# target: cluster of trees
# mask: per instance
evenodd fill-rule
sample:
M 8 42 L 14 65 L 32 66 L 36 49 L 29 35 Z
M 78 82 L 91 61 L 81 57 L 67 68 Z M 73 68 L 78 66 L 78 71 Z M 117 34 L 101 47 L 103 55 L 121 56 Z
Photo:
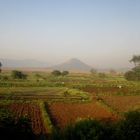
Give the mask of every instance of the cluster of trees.
M 58 70 L 54 70 L 52 73 L 52 75 L 57 76 L 65 76 L 69 74 L 69 72 L 68 71 L 64 71 L 62 72 Z
M 77 122 L 76 124 L 72 124 L 66 127 L 63 131 L 55 130 L 53 131 L 51 140 L 139 140 L 140 138 L 140 112 L 136 111 L 132 111 L 132 112 L 127 113 L 123 119 L 117 122 L 111 123 L 108 122 L 104 123 L 96 120 L 90 119 L 85 120 Z
M 134 55 L 132 59 L 129 61 L 134 63 L 134 68 L 131 68 L 133 69 L 125 73 L 125 77 L 126 79 L 132 81 L 130 80 L 135 81 L 140 81 L 140 56 L 138 55 Z

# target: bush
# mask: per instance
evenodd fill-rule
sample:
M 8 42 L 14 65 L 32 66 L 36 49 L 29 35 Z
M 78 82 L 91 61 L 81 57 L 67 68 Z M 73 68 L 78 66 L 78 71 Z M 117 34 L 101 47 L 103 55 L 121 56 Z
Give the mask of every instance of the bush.
M 106 76 L 106 74 L 104 73 L 100 73 L 97 75 L 101 78 L 105 78 Z
M 118 139 L 123 140 L 139 140 L 140 138 L 140 112 L 138 111 L 130 111 L 132 112 L 127 112 L 125 115 L 125 119 L 119 122 L 118 127 L 117 135 L 121 138 Z
M 11 76 L 12 74 L 12 78 L 17 79 L 26 79 L 27 77 L 27 75 L 20 71 L 13 70 Z
M 60 76 L 61 74 L 62 73 L 58 70 L 54 70 L 52 73 L 52 75 L 56 76 Z
M 35 138 L 31 128 L 31 124 L 29 118 L 25 117 L 24 117 L 19 118 L 15 123 L 15 118 L 14 116 L 9 110 L 5 109 L 1 109 L 0 112 L 0 137 L 4 139 L 10 139 L 19 140 L 17 139 L 24 140 L 33 140 Z
M 69 74 L 69 72 L 68 71 L 64 71 L 60 74 L 63 76 L 65 76 Z
M 124 74 L 126 75 L 124 75 L 127 80 L 131 81 L 132 79 L 132 81 L 137 79 L 135 72 L 131 71 L 129 71 Z
M 104 132 L 103 127 L 99 122 L 91 119 L 87 119 L 83 121 L 79 121 L 75 124 L 68 125 L 64 130 L 63 132 L 58 131 L 54 130 L 52 136 L 52 138 L 50 139 L 56 140 L 54 139 L 61 140 L 103 140 L 103 135 L 104 137 L 103 132 Z
M 92 119 L 88 119 L 79 121 L 75 124 L 68 125 L 63 131 L 57 130 L 56 129 L 53 131 L 50 139 L 55 140 L 140 140 L 140 112 L 138 111 L 132 111 L 125 114 L 124 119 L 121 120 L 117 122 L 113 123 L 109 122 L 111 123 L 105 122 L 107 123 L 100 122 Z

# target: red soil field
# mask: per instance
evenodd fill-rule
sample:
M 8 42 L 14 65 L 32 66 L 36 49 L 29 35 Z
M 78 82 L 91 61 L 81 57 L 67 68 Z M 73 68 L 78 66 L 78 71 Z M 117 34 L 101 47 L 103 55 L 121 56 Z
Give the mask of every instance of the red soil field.
M 101 97 L 107 105 L 111 106 L 112 108 L 119 112 L 121 112 L 128 111 L 128 110 L 133 108 L 134 107 L 139 105 L 140 107 L 140 96 L 103 96 L 105 97 Z
M 58 127 L 62 129 L 68 124 L 71 123 L 75 122 L 78 119 L 83 118 L 94 118 L 100 120 L 106 120 L 113 121 L 118 119 L 118 117 L 117 115 L 110 112 L 102 106 L 97 102 L 93 102 L 89 103 L 86 103 L 82 104 L 78 103 L 52 103 L 48 105 L 48 109 L 50 114 L 51 119 L 52 119 L 54 124 Z
M 41 112 L 39 106 L 35 105 L 37 104 L 25 103 L 13 103 L 9 105 L 8 104 L 8 109 L 14 113 L 16 118 L 14 119 L 18 119 L 21 115 L 22 116 L 26 115 L 27 116 L 31 119 L 32 129 L 34 133 L 35 134 L 37 135 L 42 134 L 46 134 L 46 130 L 43 124 L 43 122 L 41 116 Z

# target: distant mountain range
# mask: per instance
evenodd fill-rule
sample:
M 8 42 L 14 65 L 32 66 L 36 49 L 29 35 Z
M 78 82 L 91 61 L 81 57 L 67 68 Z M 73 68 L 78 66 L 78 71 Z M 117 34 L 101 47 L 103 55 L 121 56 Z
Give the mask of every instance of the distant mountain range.
M 47 64 L 49 63 L 40 61 L 29 59 L 22 60 L 8 59 L 0 59 L 1 64 L 2 62 L 3 67 L 47 67 L 51 66 L 49 65 Z
M 92 67 L 79 60 L 80 59 L 72 58 L 74 59 L 70 59 L 70 60 L 58 65 L 57 65 L 51 67 L 52 69 L 63 70 L 78 71 L 89 71 Z
M 8 59 L 2 59 L 1 57 L 0 62 L 2 63 L 2 67 L 15 68 L 39 68 L 43 70 L 48 70 L 46 69 L 53 70 L 62 70 L 60 71 L 66 70 L 71 71 L 75 71 L 79 72 L 79 71 L 83 72 L 90 71 L 92 68 L 92 66 L 90 66 L 87 64 L 78 59 L 74 58 L 67 61 L 58 65 L 56 65 L 52 66 L 49 62 L 45 62 L 29 59 L 22 60 Z M 125 68 L 122 68 L 114 69 L 119 72 L 125 72 L 129 70 L 130 69 L 129 67 L 127 68 L 123 67 Z M 111 69 L 109 68 L 99 68 L 101 69 L 97 69 L 97 71 L 102 72 L 107 72 Z

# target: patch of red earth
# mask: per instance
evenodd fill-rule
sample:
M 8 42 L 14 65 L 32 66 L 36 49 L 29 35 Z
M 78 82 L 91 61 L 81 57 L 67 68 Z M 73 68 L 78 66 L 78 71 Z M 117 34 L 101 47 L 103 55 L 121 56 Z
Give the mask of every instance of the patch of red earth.
M 122 112 L 127 111 L 130 109 L 133 109 L 135 106 L 140 105 L 140 96 L 103 96 L 105 97 L 101 97 L 105 103 L 112 107 L 114 109 L 118 111 L 118 112 Z
M 106 109 L 97 102 L 94 102 L 90 103 L 86 103 L 82 104 L 78 103 L 53 103 L 48 105 L 48 108 L 51 118 L 56 126 L 62 129 L 68 124 L 71 123 L 75 122 L 78 119 L 83 118 L 93 118 L 98 120 L 111 121 L 118 120 L 119 117 L 115 114 L 112 113 Z
M 13 103 L 7 106 L 7 108 L 15 114 L 15 119 L 17 120 L 20 118 L 18 117 L 24 116 L 28 116 L 31 120 L 32 129 L 34 133 L 35 134 L 37 135 L 42 134 L 46 134 L 47 132 L 47 130 L 45 129 L 41 115 L 41 112 L 39 106 L 35 104 L 29 103 Z

